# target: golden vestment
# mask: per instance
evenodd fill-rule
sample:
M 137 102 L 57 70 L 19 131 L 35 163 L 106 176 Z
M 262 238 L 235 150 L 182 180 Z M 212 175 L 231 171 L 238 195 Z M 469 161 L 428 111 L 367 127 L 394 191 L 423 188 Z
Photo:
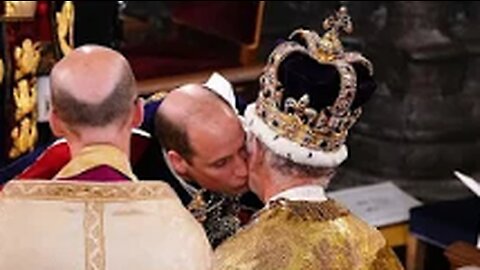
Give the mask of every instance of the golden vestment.
M 343 269 L 348 270 L 385 269 L 403 269 L 401 265 L 391 249 L 386 246 L 386 242 L 381 233 L 353 215 L 346 209 L 331 199 L 319 202 L 313 201 L 292 201 L 284 199 L 271 201 L 267 207 L 259 212 L 257 218 L 235 236 L 227 240 L 215 250 L 215 269 L 234 270 L 258 269 L 267 270 L 292 269 L 296 270 L 321 269 Z
M 174 192 L 166 183 L 153 181 L 135 183 L 127 181 L 113 183 L 109 182 L 43 181 L 12 181 L 7 184 L 0 195 L 0 269 L 23 270 L 39 269 L 60 270 L 73 269 L 84 270 L 120 270 L 127 269 L 156 270 L 160 269 L 179 270 L 211 270 L 211 248 L 201 226 L 183 206 Z

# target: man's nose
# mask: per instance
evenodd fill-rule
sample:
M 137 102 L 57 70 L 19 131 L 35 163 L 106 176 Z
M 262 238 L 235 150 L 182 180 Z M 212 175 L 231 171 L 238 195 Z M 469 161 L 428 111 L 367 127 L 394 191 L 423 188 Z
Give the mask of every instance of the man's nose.
M 248 175 L 247 161 L 245 157 L 241 155 L 236 155 L 235 162 L 235 175 L 239 177 L 247 177 Z

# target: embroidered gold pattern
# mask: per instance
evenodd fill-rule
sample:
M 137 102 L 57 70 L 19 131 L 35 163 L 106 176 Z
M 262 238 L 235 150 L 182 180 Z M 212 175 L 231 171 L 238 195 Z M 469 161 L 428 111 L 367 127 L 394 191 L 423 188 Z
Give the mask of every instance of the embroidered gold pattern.
M 287 219 L 297 219 L 305 221 L 308 220 L 321 221 L 319 222 L 327 221 L 342 217 L 347 215 L 350 213 L 348 209 L 345 208 L 333 200 L 330 199 L 326 201 L 321 202 L 301 201 L 291 201 L 282 198 L 269 203 L 268 207 L 263 210 L 259 212 L 260 218 L 261 218 L 263 212 L 268 213 L 268 215 L 276 215 L 278 211 L 285 211 L 287 214 Z M 268 216 L 264 218 L 270 218 Z
M 133 182 L 122 182 L 110 183 L 63 181 L 51 181 L 39 180 L 27 181 L 13 180 L 6 184 L 0 196 L 4 198 L 26 200 L 49 200 L 69 202 L 79 202 L 84 204 L 84 217 L 83 222 L 85 250 L 85 269 L 90 270 L 106 270 L 105 214 L 105 204 L 111 202 L 129 202 L 145 200 L 162 200 L 169 199 L 178 200 L 172 189 L 164 182 L 157 181 L 143 182 L 131 183 Z
M 315 270 L 320 269 L 326 270 L 345 269 L 370 270 L 387 269 L 391 270 L 402 269 L 401 265 L 388 247 L 381 233 L 354 216 L 346 209 L 332 200 L 321 202 L 292 201 L 282 199 L 269 204 L 249 225 L 242 229 L 232 238 L 226 241 L 215 250 L 215 269 L 225 269 L 277 270 L 290 269 Z
M 104 226 L 104 222 L 103 218 L 104 208 L 102 203 L 94 202 L 86 202 L 85 207 L 85 217 L 84 224 L 86 248 L 86 270 L 105 270 L 105 245 Z
M 101 202 L 116 201 L 138 200 L 159 198 L 172 197 L 173 194 L 167 184 L 159 182 L 135 182 L 115 183 L 115 185 L 104 183 L 64 181 L 12 181 L 8 183 L 2 191 L 5 196 L 19 198 L 40 199 L 51 200 L 82 201 L 89 200 Z

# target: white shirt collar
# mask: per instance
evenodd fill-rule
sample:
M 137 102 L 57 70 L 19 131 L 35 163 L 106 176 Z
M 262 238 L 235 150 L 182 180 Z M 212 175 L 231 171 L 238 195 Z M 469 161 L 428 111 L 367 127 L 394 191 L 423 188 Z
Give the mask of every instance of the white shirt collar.
M 300 201 L 298 200 L 309 201 L 315 201 L 319 202 L 326 201 L 327 199 L 325 192 L 323 187 L 316 185 L 304 185 L 306 186 L 301 186 L 288 189 L 277 194 L 271 197 L 268 201 L 273 201 L 278 199 L 283 198 L 294 201 Z

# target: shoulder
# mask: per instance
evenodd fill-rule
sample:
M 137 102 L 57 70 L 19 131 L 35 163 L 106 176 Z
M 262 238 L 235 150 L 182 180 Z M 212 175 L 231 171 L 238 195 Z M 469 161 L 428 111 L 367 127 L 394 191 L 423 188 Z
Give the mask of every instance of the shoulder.
M 162 199 L 156 202 L 148 208 L 156 217 L 149 221 L 148 227 L 154 228 L 156 237 L 148 241 L 161 243 L 164 248 L 164 255 L 170 254 L 166 260 L 172 261 L 172 264 L 178 263 L 182 264 L 182 269 L 210 269 L 212 260 L 212 250 L 205 233 L 202 227 L 182 204 L 180 200 L 174 191 L 167 183 L 160 181 L 154 181 L 156 185 L 162 189 Z M 152 183 L 150 181 L 145 183 Z

